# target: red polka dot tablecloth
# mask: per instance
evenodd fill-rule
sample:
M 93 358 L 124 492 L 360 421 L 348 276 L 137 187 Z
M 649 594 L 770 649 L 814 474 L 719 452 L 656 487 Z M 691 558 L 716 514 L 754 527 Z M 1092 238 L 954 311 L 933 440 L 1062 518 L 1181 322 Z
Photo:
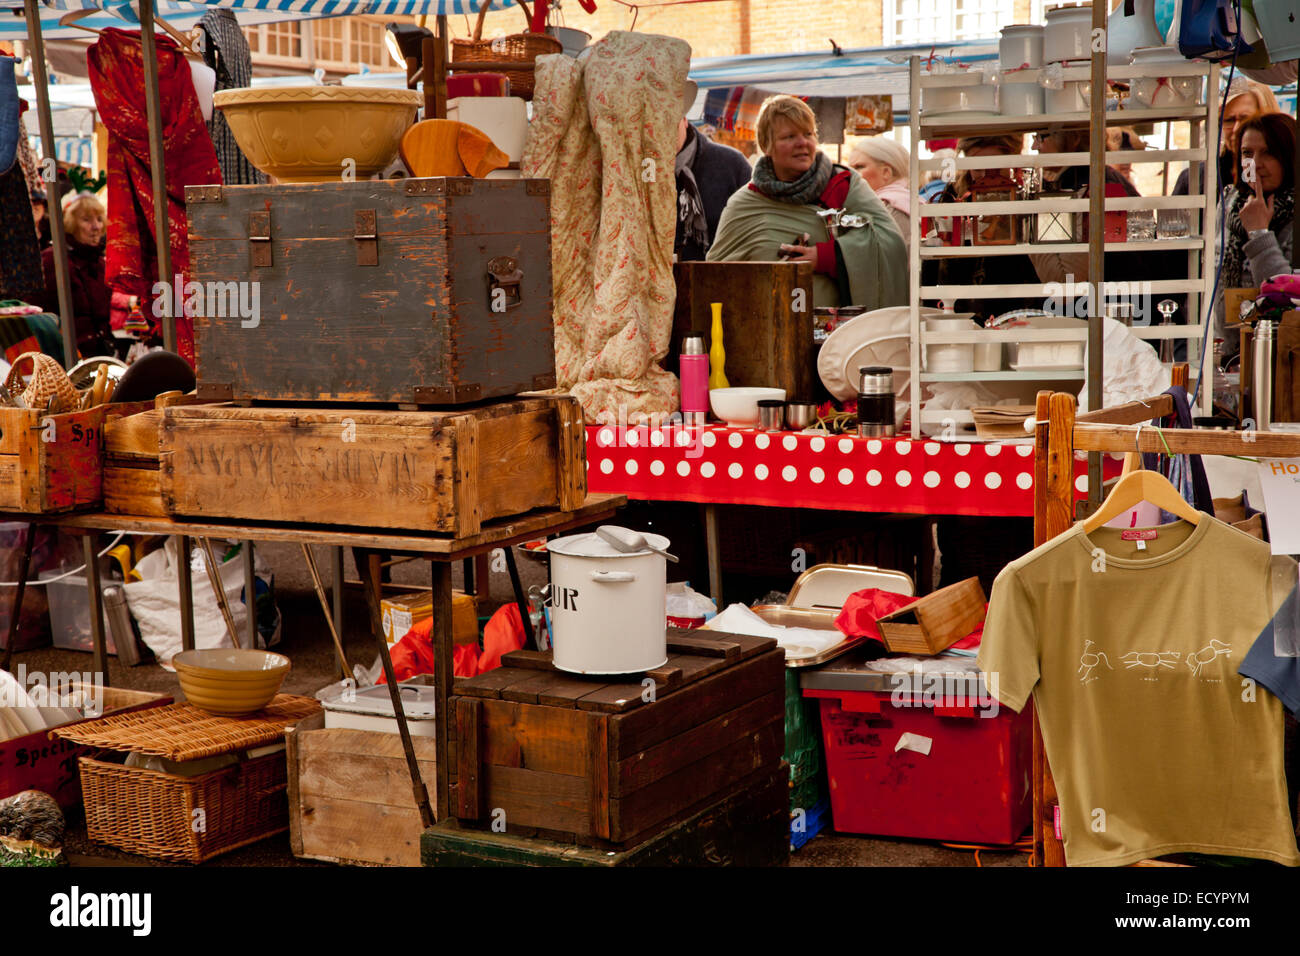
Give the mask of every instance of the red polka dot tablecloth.
M 623 494 L 635 499 L 901 513 L 989 516 L 1033 516 L 1033 443 L 959 443 L 899 438 L 871 439 L 848 436 L 823 436 L 720 426 L 697 429 L 678 426 L 654 429 L 587 426 L 587 475 L 589 492 Z M 1077 456 L 1075 488 L 1081 498 L 1087 491 L 1086 456 Z M 1119 472 L 1118 456 L 1106 456 L 1105 474 Z

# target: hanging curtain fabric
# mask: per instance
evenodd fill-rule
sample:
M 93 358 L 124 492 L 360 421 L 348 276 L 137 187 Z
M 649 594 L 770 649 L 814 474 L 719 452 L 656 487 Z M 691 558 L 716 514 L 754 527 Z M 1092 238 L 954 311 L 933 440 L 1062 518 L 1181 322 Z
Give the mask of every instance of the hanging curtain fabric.
M 0 174 L 0 299 L 16 299 L 32 303 L 44 288 L 44 278 L 33 210 L 26 180 L 21 164 L 14 162 L 8 170 Z
M 205 36 L 203 52 L 204 62 L 217 72 L 216 91 L 246 87 L 251 84 L 252 74 L 251 57 L 248 44 L 233 12 L 226 8 L 214 8 L 206 11 L 199 24 Z M 265 176 L 250 163 L 240 149 L 222 111 L 214 109 L 207 127 L 215 148 L 223 179 L 225 184 L 260 184 L 266 181 Z
M 109 132 L 107 281 L 114 291 L 151 301 L 154 281 L 172 281 L 172 277 L 159 277 L 154 228 L 155 222 L 147 124 L 143 96 L 143 56 L 139 33 L 108 28 L 88 50 L 89 76 L 98 112 Z M 188 64 L 174 41 L 159 35 L 157 46 L 172 272 L 184 276 L 188 271 L 187 223 L 184 200 L 185 186 L 223 183 L 213 143 L 204 124 Z M 194 363 L 192 318 L 179 313 L 176 317 L 177 349 L 188 362 Z
M 21 103 L 17 92 L 14 68 L 17 61 L 12 57 L 0 56 L 0 299 L 20 299 L 29 302 L 43 287 L 43 276 L 34 216 L 26 177 L 22 166 L 17 160 L 17 149 L 22 132 Z

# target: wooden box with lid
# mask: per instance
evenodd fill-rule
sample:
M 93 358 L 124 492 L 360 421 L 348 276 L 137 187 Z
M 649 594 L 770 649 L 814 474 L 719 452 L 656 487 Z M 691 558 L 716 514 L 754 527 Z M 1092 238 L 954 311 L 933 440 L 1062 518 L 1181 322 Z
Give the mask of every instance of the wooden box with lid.
M 245 186 L 195 186 L 186 188 L 191 273 L 185 299 L 199 288 L 194 324 L 199 396 L 207 400 L 311 401 L 458 405 L 555 386 L 552 304 L 549 180 L 416 179 Z
M 784 748 L 784 653 L 770 639 L 669 629 L 669 659 L 662 668 L 631 678 L 582 677 L 553 670 L 547 654 L 519 652 L 505 656 L 502 668 L 457 683 L 453 700 L 458 763 L 451 807 L 461 827 L 504 830 L 507 834 L 556 840 L 620 851 L 635 847 L 719 800 L 744 781 L 765 779 L 780 767 Z

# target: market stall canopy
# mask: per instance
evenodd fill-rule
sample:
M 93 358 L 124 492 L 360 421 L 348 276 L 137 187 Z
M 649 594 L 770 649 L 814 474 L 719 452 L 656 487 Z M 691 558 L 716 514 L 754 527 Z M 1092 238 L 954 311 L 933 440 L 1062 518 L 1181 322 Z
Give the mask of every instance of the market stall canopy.
M 156 14 L 178 29 L 186 31 L 196 24 L 211 5 L 233 9 L 241 25 L 351 15 L 404 16 L 477 13 L 481 0 L 222 0 L 186 2 L 182 0 L 155 0 Z M 139 28 L 138 0 L 41 0 L 41 31 L 47 40 L 87 37 L 85 27 L 98 30 L 110 27 Z M 28 28 L 24 15 L 24 0 L 0 0 L 0 41 L 26 40 Z M 61 26 L 58 21 L 69 12 L 88 9 L 100 11 L 78 21 L 75 26 Z
M 895 114 L 902 117 L 908 110 L 908 58 L 913 55 L 930 56 L 950 62 L 974 63 L 997 60 L 998 38 L 947 43 L 942 45 L 897 46 L 811 53 L 704 58 L 693 59 L 690 77 L 701 89 L 691 118 L 699 119 L 708 89 L 740 86 L 757 87 L 795 96 L 849 96 L 892 94 Z

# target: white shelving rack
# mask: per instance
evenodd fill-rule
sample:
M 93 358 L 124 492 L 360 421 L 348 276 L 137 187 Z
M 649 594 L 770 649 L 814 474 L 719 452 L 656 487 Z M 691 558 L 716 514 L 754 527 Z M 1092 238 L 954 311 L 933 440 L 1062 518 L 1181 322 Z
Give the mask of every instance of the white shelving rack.
M 1107 68 L 1108 79 L 1127 80 L 1137 77 L 1198 77 L 1204 80 L 1201 106 L 1173 108 L 1130 108 L 1106 111 L 1106 126 L 1169 122 L 1189 122 L 1191 149 L 1106 150 L 1106 164 L 1188 161 L 1192 170 L 1189 196 L 1106 197 L 1106 211 L 1181 209 L 1200 211 L 1199 235 L 1196 212 L 1192 212 L 1188 238 L 1133 242 L 1104 242 L 1104 251 L 1131 254 L 1156 251 L 1186 250 L 1189 278 L 1146 282 L 1141 289 L 1155 299 L 1177 293 L 1187 294 L 1187 325 L 1133 327 L 1133 332 L 1146 340 L 1186 339 L 1189 363 L 1211 373 L 1212 348 L 1205 348 L 1207 307 L 1213 294 L 1219 187 L 1217 180 L 1219 67 L 1215 64 L 1190 62 Z M 1077 391 L 1086 384 L 1088 360 L 1080 371 L 1039 370 L 954 373 L 923 372 L 922 365 L 927 345 L 1000 342 L 1087 341 L 1087 330 L 1023 330 L 927 332 L 920 321 L 921 301 L 1015 297 L 1046 297 L 1044 284 L 922 285 L 922 262 L 945 257 L 1022 255 L 1032 253 L 1088 253 L 1089 243 L 1019 243 L 1011 245 L 922 246 L 921 219 L 931 217 L 1068 212 L 1087 216 L 1088 199 L 1048 199 L 1001 202 L 922 203 L 913 188 L 910 221 L 910 398 L 913 403 L 912 437 L 922 437 L 922 425 L 967 424 L 973 420 L 969 410 L 920 411 L 925 384 L 943 382 L 1021 382 Z M 920 113 L 923 89 L 969 85 L 982 81 L 981 75 L 925 73 L 920 55 L 910 57 L 910 182 L 919 188 L 922 172 L 948 167 L 957 170 L 1087 166 L 1092 153 L 1023 154 L 1009 162 L 1008 157 L 958 157 L 954 159 L 920 159 L 919 147 L 925 140 L 1009 133 L 1029 134 L 1070 129 L 1088 130 L 1089 112 L 1047 113 L 1028 116 L 961 115 L 926 118 Z M 1062 81 L 1091 79 L 1088 66 L 1062 70 Z M 1202 415 L 1209 412 L 1212 389 L 1202 387 Z M 1037 71 L 1023 71 L 1023 80 L 1037 80 Z M 1102 287 L 1103 302 L 1108 290 L 1120 291 L 1108 281 Z M 1204 162 L 1204 184 L 1195 165 Z

